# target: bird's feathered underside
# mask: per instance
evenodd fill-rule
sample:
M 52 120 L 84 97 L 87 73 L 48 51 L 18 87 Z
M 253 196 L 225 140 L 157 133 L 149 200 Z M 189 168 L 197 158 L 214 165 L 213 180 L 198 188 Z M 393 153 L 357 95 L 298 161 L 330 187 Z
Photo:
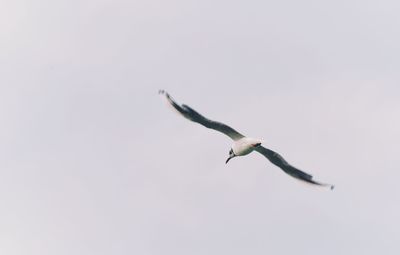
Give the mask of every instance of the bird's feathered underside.
M 174 101 L 174 100 L 165 90 L 160 90 L 159 93 L 165 96 L 171 106 L 186 118 L 192 121 L 200 124 L 208 128 L 213 129 L 222 133 L 228 136 L 234 140 L 238 140 L 244 137 L 244 136 L 232 128 L 227 125 L 223 123 L 211 120 L 206 118 L 190 107 L 184 104 L 180 105 Z M 293 177 L 308 183 L 323 186 L 330 186 L 331 190 L 335 187 L 333 185 L 321 183 L 314 180 L 313 179 L 312 175 L 306 173 L 294 167 L 287 162 L 282 156 L 277 153 L 262 146 L 257 146 L 255 150 L 265 156 L 269 161 L 283 170 L 284 172 Z
M 228 136 L 232 139 L 235 140 L 239 140 L 239 139 L 244 137 L 244 136 L 232 128 L 227 125 L 223 123 L 211 120 L 206 118 L 190 107 L 184 104 L 180 105 L 177 103 L 175 101 L 166 91 L 160 89 L 159 93 L 165 96 L 168 101 L 174 108 L 175 109 L 186 118 L 192 121 L 200 124 L 208 128 L 213 129 L 222 133 L 223 133 Z
M 309 183 L 318 185 L 323 186 L 329 186 L 333 190 L 334 186 L 330 184 L 321 183 L 314 180 L 313 179 L 312 175 L 306 173 L 296 168 L 291 165 L 279 154 L 273 151 L 262 146 L 258 146 L 255 150 L 265 156 L 269 161 L 283 170 L 284 172 L 293 177 L 306 182 Z

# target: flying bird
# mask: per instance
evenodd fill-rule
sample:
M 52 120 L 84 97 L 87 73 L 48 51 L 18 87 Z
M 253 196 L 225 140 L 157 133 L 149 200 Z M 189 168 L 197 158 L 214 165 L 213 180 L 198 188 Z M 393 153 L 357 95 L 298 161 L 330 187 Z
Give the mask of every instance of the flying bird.
M 169 104 L 182 115 L 186 118 L 192 121 L 211 129 L 221 132 L 231 138 L 234 142 L 229 152 L 229 156 L 225 163 L 227 164 L 232 158 L 246 155 L 254 151 L 256 151 L 264 156 L 272 163 L 277 166 L 289 175 L 304 182 L 321 186 L 329 187 L 333 190 L 334 185 L 318 182 L 313 179 L 313 176 L 302 171 L 289 164 L 280 154 L 263 146 L 261 140 L 248 137 L 245 136 L 240 133 L 226 124 L 208 119 L 190 107 L 184 104 L 180 105 L 164 90 L 160 90 L 158 94 L 165 96 Z

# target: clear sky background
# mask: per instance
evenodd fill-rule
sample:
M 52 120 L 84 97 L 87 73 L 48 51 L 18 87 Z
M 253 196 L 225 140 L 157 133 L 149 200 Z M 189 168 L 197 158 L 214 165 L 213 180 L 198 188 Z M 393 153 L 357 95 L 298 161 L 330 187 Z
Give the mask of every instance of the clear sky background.
M 0 254 L 13 255 L 127 255 L 314 254 L 399 254 L 400 230 L 399 180 L 400 108 L 400 18 L 398 1 L 312 1 L 142 0 L 61 0 L 57 1 L 1 0 L 0 8 Z M 331 191 L 303 184 L 290 177 L 256 153 L 224 163 L 231 145 L 229 138 L 190 122 L 171 111 L 157 94 L 158 89 L 165 89 L 179 102 L 186 103 L 206 116 L 229 124 L 245 135 L 264 139 L 266 146 L 279 152 L 292 164 L 314 175 L 317 180 L 334 183 L 337 189 Z

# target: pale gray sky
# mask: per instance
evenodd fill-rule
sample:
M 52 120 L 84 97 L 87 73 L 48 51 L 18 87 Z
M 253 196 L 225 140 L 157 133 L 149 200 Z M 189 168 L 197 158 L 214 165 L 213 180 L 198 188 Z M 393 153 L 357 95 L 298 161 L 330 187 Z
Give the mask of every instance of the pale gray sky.
M 400 230 L 399 180 L 400 108 L 400 24 L 398 1 L 306 1 L 148 0 L 144 1 L 108 0 L 63 0 L 55 1 L 1 0 L 0 9 L 0 254 L 15 255 L 117 255 L 292 254 L 399 254 Z M 333 192 L 298 183 L 259 155 L 253 154 L 224 163 L 232 142 L 227 137 L 190 122 L 172 112 L 156 94 L 159 88 L 166 89 L 179 102 L 186 103 L 208 117 L 228 123 L 246 135 L 264 139 L 268 147 L 279 152 L 294 165 L 312 174 L 319 180 L 337 184 Z

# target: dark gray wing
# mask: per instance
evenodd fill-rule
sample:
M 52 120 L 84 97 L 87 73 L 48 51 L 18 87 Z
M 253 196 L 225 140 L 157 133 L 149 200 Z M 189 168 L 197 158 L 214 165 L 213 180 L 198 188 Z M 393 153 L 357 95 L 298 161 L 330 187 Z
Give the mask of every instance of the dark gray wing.
M 244 137 L 244 136 L 232 128 L 227 125 L 220 122 L 210 120 L 200 114 L 193 109 L 186 105 L 181 105 L 177 104 L 167 92 L 161 89 L 158 93 L 164 95 L 170 104 L 181 114 L 186 118 L 190 120 L 200 124 L 208 128 L 216 130 L 223 133 L 228 136 L 233 140 L 237 140 Z
M 314 180 L 313 179 L 312 175 L 306 173 L 296 168 L 291 165 L 279 154 L 262 146 L 259 146 L 254 149 L 263 155 L 272 163 L 280 168 L 286 173 L 297 179 L 313 184 L 319 185 L 322 186 L 329 186 L 332 190 L 334 187 L 334 185 L 321 183 Z

